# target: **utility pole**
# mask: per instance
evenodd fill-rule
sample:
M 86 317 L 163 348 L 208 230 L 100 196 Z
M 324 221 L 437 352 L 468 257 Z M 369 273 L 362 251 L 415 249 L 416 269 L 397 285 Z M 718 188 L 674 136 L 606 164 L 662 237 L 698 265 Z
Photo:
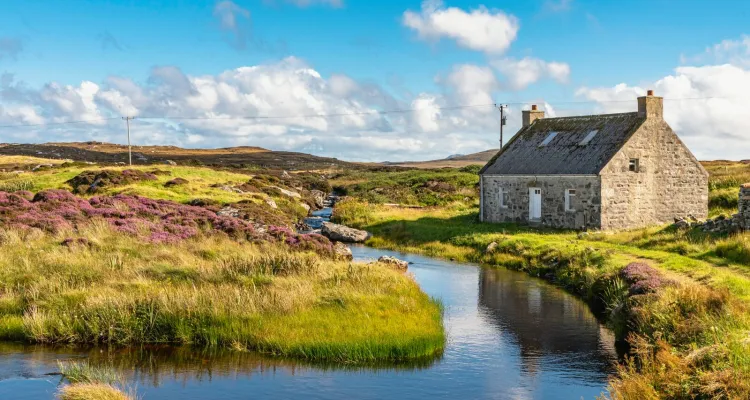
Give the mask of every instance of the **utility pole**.
M 122 117 L 122 119 L 126 121 L 127 131 L 128 152 L 128 155 L 129 165 L 132 166 L 132 156 L 130 138 L 130 120 L 132 120 L 136 117 L 129 116 Z
M 503 126 L 506 125 L 506 118 L 507 118 L 504 114 L 504 109 L 506 109 L 508 105 L 501 105 L 497 108 L 500 110 L 500 117 L 501 115 L 500 122 L 500 149 L 502 149 L 503 145 Z

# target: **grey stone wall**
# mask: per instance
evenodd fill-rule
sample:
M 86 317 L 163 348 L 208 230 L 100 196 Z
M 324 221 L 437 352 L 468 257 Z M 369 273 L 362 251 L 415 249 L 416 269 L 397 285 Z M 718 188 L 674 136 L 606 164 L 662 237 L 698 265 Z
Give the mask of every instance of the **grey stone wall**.
M 741 185 L 739 193 L 738 217 L 740 220 L 740 225 L 742 229 L 746 230 L 750 230 L 750 182 L 745 184 Z
M 708 174 L 666 123 L 658 118 L 651 118 L 646 120 L 620 150 L 601 171 L 601 193 L 602 229 L 622 229 L 674 222 L 675 218 L 687 218 L 706 219 L 708 211 Z M 630 159 L 638 158 L 639 172 L 629 172 Z
M 540 188 L 542 192 L 541 220 L 532 222 L 551 227 L 576 229 L 585 227 L 595 229 L 601 228 L 601 212 L 600 181 L 598 176 L 514 176 L 482 175 L 483 202 L 483 220 L 487 222 L 509 222 L 528 223 L 529 211 L 529 187 L 535 187 Z M 572 206 L 576 211 L 565 211 L 565 193 L 566 189 L 576 189 L 576 195 L 573 199 Z M 500 188 L 506 188 L 508 195 L 507 208 L 500 207 Z

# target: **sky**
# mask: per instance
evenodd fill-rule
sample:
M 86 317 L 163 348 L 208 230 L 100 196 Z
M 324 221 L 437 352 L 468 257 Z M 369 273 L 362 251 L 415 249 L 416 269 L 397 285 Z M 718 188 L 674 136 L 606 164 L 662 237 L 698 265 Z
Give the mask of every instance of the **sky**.
M 132 144 L 212 148 L 244 145 L 308 153 L 357 161 L 392 161 L 436 159 L 498 147 L 499 113 L 494 104 L 507 104 L 506 140 L 519 129 L 521 110 L 536 104 L 550 116 L 636 111 L 636 98 L 650 88 L 665 99 L 665 119 L 699 159 L 750 159 L 750 38 L 745 16 L 750 14 L 750 2 L 714 1 L 707 7 L 704 2 L 660 0 L 616 2 L 577 0 L 506 1 L 308 0 L 228 0 L 212 1 L 52 0 L 0 1 L 0 143 L 95 141 L 126 143 L 124 116 L 131 116 Z

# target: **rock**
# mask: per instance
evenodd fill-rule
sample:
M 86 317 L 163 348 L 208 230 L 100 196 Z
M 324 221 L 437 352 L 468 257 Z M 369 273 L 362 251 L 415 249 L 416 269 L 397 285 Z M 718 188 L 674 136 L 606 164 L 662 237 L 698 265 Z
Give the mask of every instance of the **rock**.
M 378 262 L 382 263 L 387 264 L 394 267 L 399 270 L 404 271 L 408 268 L 409 263 L 407 261 L 401 260 L 391 256 L 384 255 L 378 258 Z
M 214 185 L 216 186 L 211 186 L 225 191 L 232 192 L 240 194 L 242 194 L 244 193 L 241 189 L 227 185 Z
M 687 221 L 683 219 L 679 219 L 672 225 L 678 229 L 686 229 L 690 228 L 690 223 Z
M 278 207 L 276 203 L 272 198 L 268 197 L 264 199 L 266 203 L 267 204 L 273 209 L 278 209 Z
M 53 164 L 38 164 L 40 165 L 36 165 L 32 170 L 34 172 L 39 170 L 53 167 Z
M 498 243 L 493 241 L 487 247 L 485 251 L 487 253 L 491 253 L 495 251 L 498 246 Z
M 178 177 L 166 182 L 164 186 L 168 187 L 175 186 L 183 185 L 189 183 L 189 181 L 185 179 L 181 178 Z
M 332 240 L 349 243 L 357 243 L 366 241 L 370 236 L 369 232 L 348 227 L 341 225 L 328 222 L 323 222 L 321 231 L 322 235 L 327 237 Z
M 346 260 L 351 260 L 353 259 L 353 255 L 351 249 L 343 243 L 341 242 L 336 242 L 333 247 L 334 253 L 336 256 L 338 258 Z
M 269 186 L 278 190 L 283 194 L 289 197 L 296 198 L 301 198 L 301 196 L 299 193 L 285 189 L 281 188 L 277 186 Z
M 304 203 L 300 203 L 301 206 L 305 209 L 308 214 L 309 214 L 309 213 L 311 209 L 311 208 L 308 204 Z
M 281 178 L 283 179 L 287 179 L 291 178 L 290 174 L 286 171 L 282 171 Z
M 317 208 L 324 208 L 326 203 L 326 194 L 323 192 L 319 190 L 311 190 L 310 192 Z
M 177 163 L 171 160 L 166 160 L 165 159 L 164 164 L 174 166 L 178 165 L 177 164 Z
M 217 214 L 218 216 L 229 217 L 239 218 L 240 214 L 240 210 L 237 209 L 229 206 L 225 206 L 225 207 L 218 211 Z

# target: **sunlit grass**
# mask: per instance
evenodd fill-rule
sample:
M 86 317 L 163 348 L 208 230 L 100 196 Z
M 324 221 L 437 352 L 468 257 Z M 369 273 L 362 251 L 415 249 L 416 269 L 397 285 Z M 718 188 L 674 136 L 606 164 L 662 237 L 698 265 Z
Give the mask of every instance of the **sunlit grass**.
M 9 231 L 0 231 L 0 320 L 6 322 L 0 332 L 0 339 L 48 343 L 66 343 L 128 345 L 147 343 L 188 344 L 260 351 L 280 356 L 347 362 L 365 362 L 433 357 L 442 351 L 444 339 L 440 306 L 422 292 L 410 277 L 377 264 L 369 265 L 324 259 L 313 253 L 294 252 L 281 245 L 258 245 L 243 243 L 219 236 L 201 237 L 170 245 L 149 244 L 112 231 L 104 224 L 94 224 L 76 233 L 87 238 L 92 246 L 65 247 L 59 244 L 68 233 L 52 236 L 37 233 Z
M 84 384 L 77 384 L 65 386 L 61 388 L 58 395 L 60 400 L 134 400 L 136 397 L 126 393 L 115 387 L 108 384 L 94 383 L 88 383 Z

